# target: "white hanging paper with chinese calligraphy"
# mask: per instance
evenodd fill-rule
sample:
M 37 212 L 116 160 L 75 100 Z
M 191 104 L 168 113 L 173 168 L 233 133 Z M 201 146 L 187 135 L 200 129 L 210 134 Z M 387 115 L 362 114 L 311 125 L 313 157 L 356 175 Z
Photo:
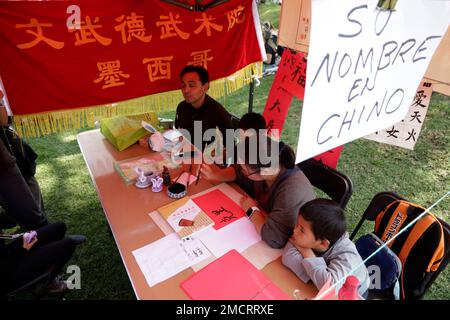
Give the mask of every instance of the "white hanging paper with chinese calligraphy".
M 409 110 L 405 118 L 401 121 L 384 130 L 378 131 L 365 137 L 365 138 L 379 142 L 393 145 L 413 150 L 417 141 L 419 135 L 428 109 L 432 92 L 432 84 L 428 82 L 422 82 L 412 102 Z

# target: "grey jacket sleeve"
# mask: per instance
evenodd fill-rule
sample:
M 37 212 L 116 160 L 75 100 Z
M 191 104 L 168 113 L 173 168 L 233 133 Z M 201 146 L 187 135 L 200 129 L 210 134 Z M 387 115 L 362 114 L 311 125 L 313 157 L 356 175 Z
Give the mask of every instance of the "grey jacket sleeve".
M 310 278 L 305 269 L 302 263 L 304 259 L 300 252 L 295 248 L 295 246 L 288 242 L 283 250 L 282 261 L 283 264 L 290 269 L 304 282 L 309 282 Z
M 325 259 L 321 257 L 318 257 L 303 259 L 302 264 L 308 275 L 319 290 L 331 276 L 332 284 L 334 284 L 341 280 L 352 271 L 352 266 L 348 260 L 348 256 L 344 253 L 340 254 L 342 255 L 336 256 L 331 260 L 327 266 Z M 337 285 L 337 291 L 343 284 L 343 280 L 338 287 Z

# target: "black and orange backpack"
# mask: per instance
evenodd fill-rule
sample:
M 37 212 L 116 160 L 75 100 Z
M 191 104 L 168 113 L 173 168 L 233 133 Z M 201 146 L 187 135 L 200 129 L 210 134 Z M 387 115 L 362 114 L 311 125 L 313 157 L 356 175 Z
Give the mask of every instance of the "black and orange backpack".
M 399 234 L 406 226 L 426 210 L 420 206 L 402 200 L 392 203 L 378 215 L 375 221 L 375 228 L 374 233 L 385 243 L 399 233 L 398 237 L 387 245 L 398 257 L 402 264 L 402 270 L 400 278 L 400 294 L 402 299 L 408 299 L 421 298 L 425 292 L 425 287 L 427 282 L 439 268 L 443 261 L 445 250 L 445 238 L 443 227 L 441 223 L 432 213 L 428 212 L 405 231 Z
M 428 212 L 410 226 L 407 226 L 427 209 L 405 200 L 397 200 L 394 193 L 379 193 L 372 200 L 362 219 L 375 221 L 374 234 L 384 243 L 395 237 L 388 245 L 389 249 L 398 257 L 402 265 L 399 281 L 400 287 L 400 299 L 420 299 L 438 275 L 447 265 L 450 255 L 450 229 L 447 223 Z M 351 236 L 354 237 L 357 231 L 356 229 Z M 384 201 L 384 207 L 379 206 Z M 374 209 L 379 209 L 376 214 Z M 361 226 L 361 221 L 357 228 Z M 387 201 L 390 197 L 391 201 Z

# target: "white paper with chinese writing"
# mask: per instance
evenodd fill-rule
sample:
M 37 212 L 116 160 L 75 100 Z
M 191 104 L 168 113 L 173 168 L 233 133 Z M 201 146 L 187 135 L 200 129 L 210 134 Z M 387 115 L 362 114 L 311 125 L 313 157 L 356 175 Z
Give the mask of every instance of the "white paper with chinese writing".
M 210 253 L 200 241 L 190 237 L 181 240 L 176 233 L 172 233 L 159 240 L 133 251 L 133 254 L 150 287 L 171 277 L 191 266 L 198 263 L 211 256 Z
M 378 131 L 365 137 L 367 139 L 413 150 L 418 139 L 422 126 L 423 125 L 430 101 L 432 93 L 432 84 L 428 82 L 422 82 L 416 93 L 406 117 L 401 121 L 396 123 L 384 130 Z

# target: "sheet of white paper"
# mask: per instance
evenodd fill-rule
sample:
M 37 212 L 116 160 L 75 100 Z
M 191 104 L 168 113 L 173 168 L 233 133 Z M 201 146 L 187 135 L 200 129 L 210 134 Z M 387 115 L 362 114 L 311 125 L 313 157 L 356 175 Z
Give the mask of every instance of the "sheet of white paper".
M 282 254 L 283 249 L 275 249 L 268 246 L 264 241 L 261 241 L 251 246 L 241 253 L 243 257 L 244 257 L 253 264 L 256 268 L 260 270 L 264 268 L 268 264 L 273 261 L 279 258 Z
M 197 239 L 201 240 L 203 244 L 207 247 L 217 259 L 229 251 L 233 249 L 237 250 L 240 253 L 257 242 L 261 241 L 261 237 L 257 232 L 252 222 L 247 217 L 243 217 L 218 230 L 211 228 L 203 232 L 197 236 Z
M 209 264 L 215 260 L 216 260 L 216 258 L 215 256 L 211 254 L 210 257 L 207 258 L 196 264 L 191 266 L 192 270 L 195 272 L 197 272 L 208 265 Z
M 171 277 L 195 264 L 196 264 L 209 257 L 211 254 L 199 240 L 192 237 L 181 240 L 177 234 L 173 233 L 152 243 L 133 251 L 133 254 L 150 287 Z
M 311 32 L 307 72 L 307 80 L 300 129 L 296 161 L 299 162 L 358 138 L 393 125 L 404 118 L 414 97 L 417 88 L 440 41 L 448 28 L 450 17 L 450 1 L 432 0 L 419 0 L 397 1 L 396 11 L 380 11 L 376 9 L 377 1 L 369 0 L 323 0 L 312 2 Z

